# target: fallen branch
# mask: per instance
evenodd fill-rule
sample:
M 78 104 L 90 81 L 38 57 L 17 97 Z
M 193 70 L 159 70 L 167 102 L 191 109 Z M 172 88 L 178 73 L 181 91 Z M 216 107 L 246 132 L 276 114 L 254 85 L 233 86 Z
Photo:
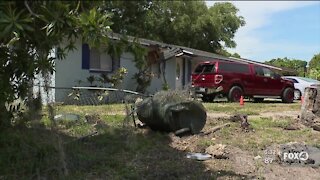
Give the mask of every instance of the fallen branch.
M 225 127 L 230 127 L 230 123 L 227 123 L 225 124 L 211 128 L 209 131 L 205 132 L 204 131 L 202 135 L 207 135 L 215 132 Z

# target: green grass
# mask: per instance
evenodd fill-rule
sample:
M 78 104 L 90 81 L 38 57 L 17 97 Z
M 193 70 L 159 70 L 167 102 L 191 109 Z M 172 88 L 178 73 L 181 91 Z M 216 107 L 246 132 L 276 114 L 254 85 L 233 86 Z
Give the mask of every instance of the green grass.
M 116 114 L 120 114 L 125 112 L 125 105 L 123 104 L 110 104 L 108 105 L 91 106 L 85 105 L 87 106 L 66 105 L 68 106 L 60 105 L 62 106 L 56 106 L 57 112 L 62 113 L 73 113 L 81 115 L 90 114 L 94 113 L 98 114 L 102 116 L 105 115 Z
M 300 110 L 301 106 L 301 104 L 296 102 L 297 103 L 286 104 L 278 102 L 259 103 L 245 102 L 244 106 L 240 106 L 239 103 L 231 103 L 221 102 L 219 103 L 204 103 L 204 105 L 208 112 L 221 112 L 229 114 L 240 113 L 251 115 L 259 115 L 260 113 L 267 112 L 291 111 Z
M 212 170 L 208 170 L 204 163 L 187 159 L 185 157 L 186 152 L 180 151 L 171 147 L 170 139 L 166 133 L 155 132 L 142 129 L 135 129 L 130 126 L 123 126 L 124 114 L 124 104 L 116 104 L 112 105 L 92 106 L 56 106 L 56 114 L 63 113 L 74 113 L 80 116 L 79 121 L 58 121 L 58 135 L 61 137 L 65 153 L 67 167 L 69 171 L 69 177 L 61 176 L 60 171 L 61 163 L 57 140 L 57 134 L 49 130 L 51 125 L 46 112 L 41 122 L 46 128 L 32 128 L 32 124 L 27 128 L 15 128 L 0 132 L 0 179 L 36 179 L 38 175 L 44 178 L 53 179 L 94 179 L 98 178 L 109 179 L 170 179 L 174 178 L 193 179 L 206 179 L 226 176 L 240 179 L 240 175 L 228 170 L 219 172 Z M 263 117 L 249 116 L 249 122 L 254 131 L 246 132 L 242 131 L 238 122 L 233 122 L 230 127 L 224 128 L 208 136 L 202 136 L 193 143 L 203 149 L 211 145 L 221 143 L 231 145 L 257 154 L 263 149 L 271 145 L 285 143 L 293 141 L 300 141 L 320 147 L 320 132 L 315 132 L 308 128 L 294 131 L 282 130 L 295 121 L 293 119 L 287 118 L 278 119 Z M 204 103 L 208 113 L 222 112 L 227 114 L 240 113 L 246 113 L 250 115 L 256 115 L 262 112 L 294 111 L 300 109 L 300 104 L 262 103 L 250 103 L 246 102 L 243 108 L 237 103 Z M 85 114 L 98 114 L 104 126 L 97 126 L 93 123 L 88 123 L 85 118 Z M 207 123 L 208 128 L 227 122 L 226 118 L 221 121 L 211 121 Z M 99 133 L 79 141 L 79 137 L 87 135 L 95 131 Z M 215 140 L 211 139 L 213 135 Z

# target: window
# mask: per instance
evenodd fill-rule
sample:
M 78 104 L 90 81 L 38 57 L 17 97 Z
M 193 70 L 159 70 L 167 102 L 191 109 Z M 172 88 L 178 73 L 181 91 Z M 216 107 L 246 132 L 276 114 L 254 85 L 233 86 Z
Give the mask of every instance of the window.
M 90 70 L 95 71 L 112 71 L 112 58 L 107 53 L 103 52 L 99 52 L 99 50 L 93 48 L 90 52 Z
M 200 64 L 196 67 L 195 72 L 196 73 L 211 73 L 215 71 L 215 65 L 213 64 Z
M 266 77 L 275 78 L 277 77 L 277 74 L 268 68 L 259 66 L 254 66 L 255 72 L 256 75 L 258 76 L 262 76 Z
M 250 73 L 249 68 L 250 67 L 246 64 L 235 63 L 231 63 L 219 62 L 219 66 L 218 70 L 221 71 L 225 72 L 242 73 Z
M 82 47 L 82 69 L 87 69 L 91 71 L 96 71 L 111 72 L 113 69 L 113 62 L 111 57 L 105 52 L 99 51 L 99 50 L 94 48 L 90 49 L 89 48 L 88 44 L 83 44 Z

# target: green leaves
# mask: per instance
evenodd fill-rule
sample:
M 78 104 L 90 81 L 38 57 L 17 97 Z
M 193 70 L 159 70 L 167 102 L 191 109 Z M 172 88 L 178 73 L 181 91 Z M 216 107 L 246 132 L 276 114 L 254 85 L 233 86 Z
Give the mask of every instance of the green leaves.
M 10 3 L 9 5 L 1 7 L 0 10 L 1 19 L 0 22 L 0 39 L 4 39 L 6 41 L 10 40 L 13 36 L 12 32 L 15 32 L 19 34 L 23 32 L 24 31 L 34 31 L 34 28 L 32 28 L 32 18 L 28 15 L 24 9 L 18 10 L 17 8 L 13 8 Z
M 316 54 L 315 54 L 312 59 L 311 59 L 309 63 L 309 67 L 312 68 L 319 69 L 320 71 L 320 53 Z
M 74 41 L 82 37 L 94 46 L 107 45 L 109 41 L 107 33 L 111 31 L 110 27 L 111 23 L 109 13 L 102 13 L 98 6 L 103 2 L 97 1 L 39 1 L 26 1 L 22 3 L 19 1 L 5 1 L 0 3 L 0 80 L 0 108 L 7 102 L 9 103 L 18 97 L 25 98 L 30 88 L 30 83 L 33 79 L 35 74 L 40 73 L 46 75 L 54 73 L 54 62 L 55 58 L 64 59 L 68 51 L 75 49 Z M 57 56 L 57 57 L 49 56 L 54 48 Z M 4 117 L 0 112 L 0 121 Z
M 309 64 L 309 76 L 312 78 L 316 78 L 314 79 L 320 80 L 320 53 L 317 54 L 316 53 L 310 61 Z
M 137 39 L 135 39 L 128 47 L 128 51 L 132 53 L 134 55 L 134 59 L 135 65 L 138 70 L 143 70 L 147 68 L 147 60 L 146 62 L 147 49 L 146 49 L 140 45 L 137 41 Z
M 206 5 L 204 1 L 138 1 L 107 1 L 105 4 L 105 10 L 113 12 L 112 20 L 114 24 L 111 27 L 113 31 L 139 37 L 160 41 L 167 43 L 190 47 L 212 52 L 217 52 L 224 47 L 235 47 L 236 43 L 233 39 L 235 34 L 239 28 L 245 24 L 243 17 L 237 15 L 238 10 L 232 3 L 215 3 L 215 5 L 209 8 Z
M 307 64 L 307 62 L 302 60 L 294 59 L 288 59 L 286 56 L 285 58 L 281 58 L 273 59 L 269 61 L 266 61 L 267 64 L 270 64 L 279 67 L 283 67 L 298 71 L 296 72 L 298 73 L 283 72 L 285 76 L 286 75 L 294 75 L 303 76 L 304 74 L 304 70 Z
M 83 41 L 88 43 L 90 47 L 101 47 L 99 46 L 104 45 L 108 44 L 108 39 L 107 34 L 111 31 L 110 27 L 112 24 L 110 20 L 111 14 L 109 13 L 102 13 L 95 8 L 88 11 L 90 12 L 85 12 L 80 15 L 78 19 L 79 22 L 78 27 L 83 35 Z

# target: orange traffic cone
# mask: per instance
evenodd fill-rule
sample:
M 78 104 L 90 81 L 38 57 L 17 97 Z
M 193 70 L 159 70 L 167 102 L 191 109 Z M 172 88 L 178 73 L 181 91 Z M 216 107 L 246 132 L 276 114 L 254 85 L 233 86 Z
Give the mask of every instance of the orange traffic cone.
M 301 96 L 301 104 L 303 104 L 304 100 L 304 96 Z
M 242 95 L 240 98 L 240 105 L 243 106 L 244 104 L 244 99 Z

